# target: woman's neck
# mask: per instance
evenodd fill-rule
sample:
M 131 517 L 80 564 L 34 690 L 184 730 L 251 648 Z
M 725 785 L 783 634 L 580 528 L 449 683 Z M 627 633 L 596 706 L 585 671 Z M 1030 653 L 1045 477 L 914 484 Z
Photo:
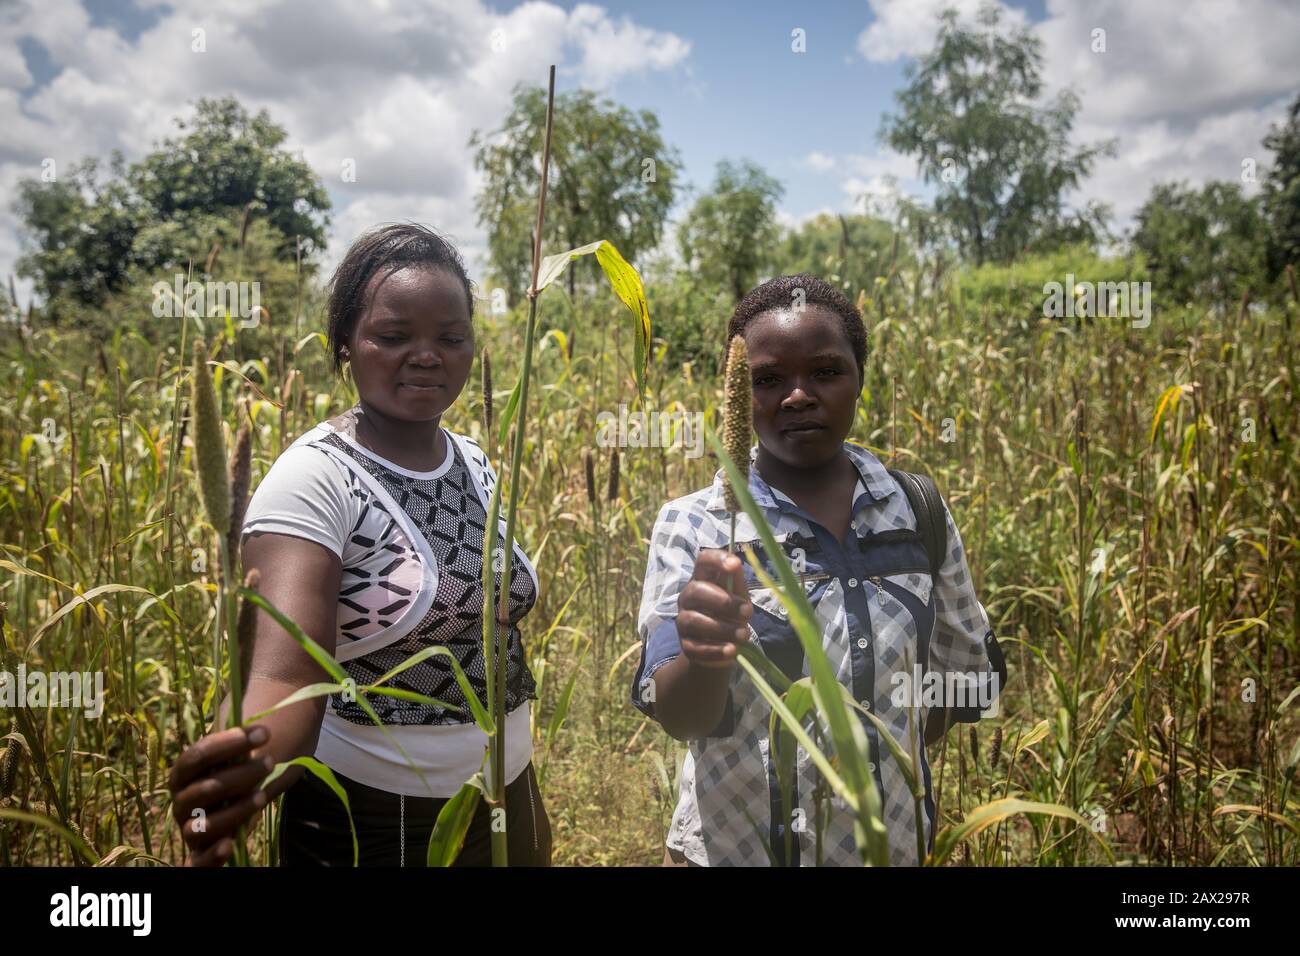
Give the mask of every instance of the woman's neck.
M 360 402 L 355 407 L 355 438 L 362 445 L 381 457 L 411 471 L 426 472 L 436 470 L 446 457 L 445 441 L 440 424 L 441 416 L 428 421 L 407 421 L 390 418 Z
M 813 468 L 801 468 L 787 464 L 764 452 L 761 445 L 757 464 L 759 471 L 770 486 L 782 492 L 819 524 L 830 532 L 842 546 L 846 546 L 851 526 L 853 490 L 858 477 L 856 467 L 843 449 L 827 463 Z
M 794 500 L 823 493 L 838 482 L 847 480 L 851 477 L 856 478 L 856 470 L 846 453 L 841 449 L 838 454 L 823 464 L 808 468 L 790 465 L 770 453 L 760 444 L 755 465 L 769 486 L 779 490 Z

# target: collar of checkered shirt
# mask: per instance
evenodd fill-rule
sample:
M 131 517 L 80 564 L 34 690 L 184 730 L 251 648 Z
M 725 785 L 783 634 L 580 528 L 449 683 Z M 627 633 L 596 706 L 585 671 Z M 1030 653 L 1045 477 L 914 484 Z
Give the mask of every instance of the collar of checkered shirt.
M 864 448 L 850 441 L 845 441 L 843 447 L 858 471 L 860 484 L 875 502 L 882 501 L 897 491 L 897 485 L 881 462 L 871 453 Z M 749 488 L 756 504 L 762 509 L 779 510 L 783 501 L 791 508 L 798 507 L 787 496 L 769 486 L 754 466 L 757 458 L 758 445 L 754 444 L 750 452 L 751 466 L 749 480 Z M 716 473 L 710 496 L 706 504 L 706 510 L 713 512 L 727 512 L 724 493 L 725 470 L 720 468 Z M 855 494 L 852 510 L 855 514 L 862 500 Z

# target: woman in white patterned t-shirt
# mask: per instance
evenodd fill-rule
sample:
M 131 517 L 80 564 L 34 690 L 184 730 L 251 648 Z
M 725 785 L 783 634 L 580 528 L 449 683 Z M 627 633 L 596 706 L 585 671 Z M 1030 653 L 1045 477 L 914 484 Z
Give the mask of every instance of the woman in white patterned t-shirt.
M 372 684 L 420 651 L 437 644 L 451 650 L 481 700 L 484 696 L 482 553 L 488 499 L 497 477 L 475 441 L 441 427 L 441 418 L 467 384 L 475 353 L 471 287 L 458 252 L 437 234 L 417 225 L 394 225 L 363 235 L 350 249 L 333 277 L 329 306 L 330 340 L 336 371 L 349 362 L 359 399 L 354 408 L 305 432 L 278 458 L 250 500 L 243 527 L 243 566 L 260 571 L 260 592 L 338 660 L 358 688 Z M 236 828 L 283 792 L 280 843 L 282 865 L 351 865 L 354 854 L 348 812 L 325 784 L 296 766 L 261 789 L 271 767 L 308 754 L 330 767 L 348 794 L 362 865 L 423 865 L 433 824 L 448 799 L 483 765 L 487 739 L 476 725 L 446 657 L 433 656 L 385 682 L 420 698 L 366 695 L 385 726 L 378 728 L 349 694 L 302 701 L 278 711 L 249 728 L 212 733 L 184 752 L 172 774 L 175 813 L 196 865 L 221 865 L 230 855 Z M 531 761 L 530 704 L 536 689 L 525 660 L 518 624 L 536 602 L 538 577 L 519 545 L 514 548 L 506 644 L 506 816 L 511 865 L 550 865 L 551 835 Z M 245 669 L 244 713 L 264 712 L 298 689 L 330 678 L 292 639 L 262 612 Z M 486 864 L 490 859 L 490 815 L 481 802 L 457 864 Z

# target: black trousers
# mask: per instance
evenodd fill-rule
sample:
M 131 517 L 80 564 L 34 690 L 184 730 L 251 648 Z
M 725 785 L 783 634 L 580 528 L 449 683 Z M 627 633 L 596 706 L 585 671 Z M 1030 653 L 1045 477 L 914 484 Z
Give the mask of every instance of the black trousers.
M 336 772 L 335 776 L 347 794 L 357 834 L 360 866 L 395 866 L 424 867 L 434 823 L 447 800 L 403 796 L 368 786 Z M 353 866 L 353 849 L 347 813 L 338 797 L 313 774 L 306 772 L 283 796 L 280 832 L 280 866 Z M 508 861 L 511 866 L 550 866 L 552 846 L 551 831 L 532 763 L 506 789 Z M 480 799 L 461 852 L 455 862 L 456 866 L 491 866 L 491 835 L 490 812 L 486 802 Z

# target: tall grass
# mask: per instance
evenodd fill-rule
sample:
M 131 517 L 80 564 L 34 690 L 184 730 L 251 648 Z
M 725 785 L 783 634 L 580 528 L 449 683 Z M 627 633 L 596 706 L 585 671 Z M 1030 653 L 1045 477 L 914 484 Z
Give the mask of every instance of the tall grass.
M 945 493 L 1014 678 L 997 721 L 952 731 L 931 751 L 944 861 L 961 865 L 1105 864 L 1114 859 L 1141 864 L 1295 865 L 1300 859 L 1295 773 L 1300 732 L 1296 559 L 1300 470 L 1293 425 L 1300 413 L 1292 340 L 1296 303 L 1218 313 L 1203 309 L 1159 311 L 1146 330 L 1104 318 L 1079 326 L 1004 314 L 959 300 L 929 266 L 873 287 L 867 380 L 853 437 L 899 467 L 929 470 Z M 192 318 L 169 328 L 107 312 L 117 330 L 102 342 L 45 325 L 0 327 L 7 400 L 0 405 L 0 668 L 104 670 L 107 702 L 97 721 L 66 708 L 0 707 L 0 863 L 63 864 L 91 859 L 129 866 L 179 863 L 183 847 L 169 817 L 164 769 L 206 729 L 228 681 L 228 658 L 215 647 L 219 544 L 201 503 L 190 391 L 192 341 L 204 339 L 225 436 L 249 425 L 253 484 L 295 436 L 354 402 L 330 373 L 315 295 L 308 289 L 303 337 L 279 346 L 292 321 L 275 310 L 255 331 Z M 638 652 L 635 621 L 650 522 L 664 501 L 709 484 L 721 461 L 660 448 L 621 448 L 616 501 L 608 496 L 608 458 L 596 453 L 590 499 L 583 454 L 594 450 L 595 414 L 642 392 L 645 408 L 700 410 L 719 428 L 722 383 L 655 360 L 665 344 L 651 338 L 642 379 L 638 336 L 600 331 L 612 316 L 609 296 L 553 297 L 539 310 L 531 372 L 538 407 L 517 439 L 517 537 L 537 567 L 542 589 L 523 629 L 531 666 L 542 678 L 534 732 L 560 864 L 658 863 L 681 748 L 625 703 Z M 498 381 L 513 382 L 522 370 L 527 319 L 523 307 L 479 325 Z M 445 425 L 492 445 L 474 389 L 447 413 Z M 1064 805 L 1090 822 L 1037 815 L 1001 816 L 1006 800 Z M 248 834 L 249 863 L 268 862 L 272 830 L 265 821 Z

